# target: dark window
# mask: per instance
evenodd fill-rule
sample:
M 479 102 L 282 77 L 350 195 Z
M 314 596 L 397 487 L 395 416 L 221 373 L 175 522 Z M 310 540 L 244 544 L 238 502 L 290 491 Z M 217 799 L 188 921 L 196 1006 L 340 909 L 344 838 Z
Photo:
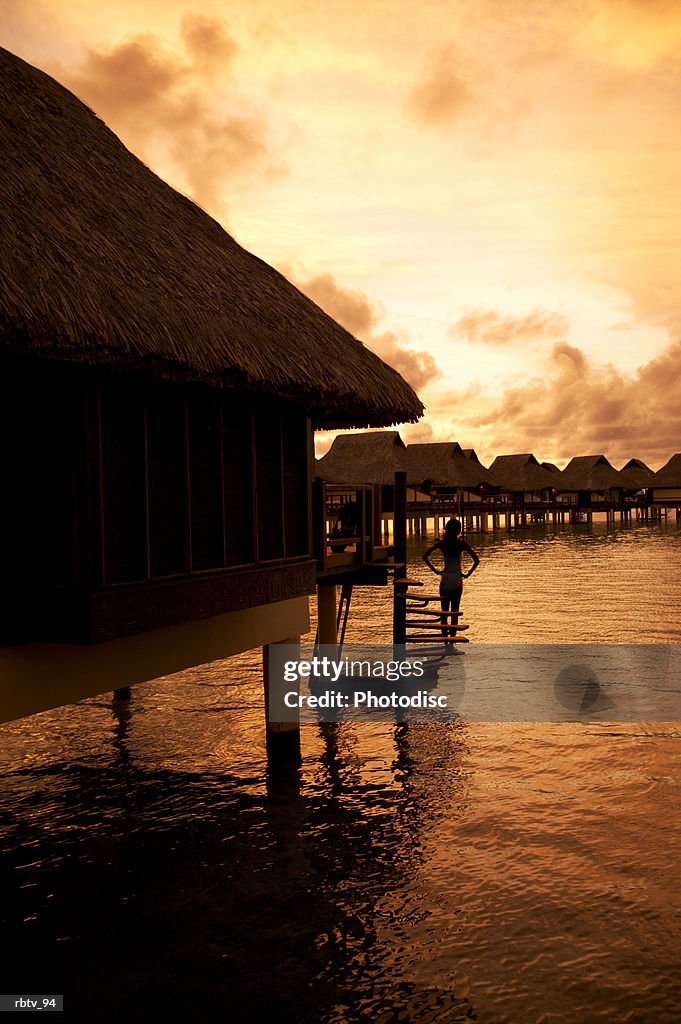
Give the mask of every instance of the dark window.
M 185 572 L 188 568 L 187 450 L 186 445 L 185 400 L 179 391 L 166 385 L 155 388 L 150 392 L 147 402 L 147 436 L 150 560 L 152 576 L 162 576 Z
M 256 487 L 257 509 L 258 555 L 259 560 L 271 560 L 284 558 L 283 534 L 281 422 L 277 411 L 260 407 L 255 418 L 256 458 Z
M 103 485 L 104 537 L 104 560 L 105 582 L 114 583 L 143 579 L 147 577 L 144 402 L 141 390 L 127 381 L 115 382 L 102 386 L 101 399 L 102 473 Z
M 285 553 L 287 558 L 307 554 L 309 550 L 308 523 L 308 501 L 307 478 L 308 472 L 307 427 L 306 416 L 297 412 L 291 412 L 282 416 L 282 441 L 284 476 L 284 499 Z
M 248 564 L 254 562 L 254 510 L 252 464 L 253 457 L 252 414 L 248 406 L 228 395 L 223 401 L 223 470 L 226 564 L 230 566 Z
M 26 403 L 14 404 L 18 417 L 12 430 L 23 420 L 24 426 L 15 443 L 23 451 L 17 462 L 19 499 L 16 504 L 19 517 L 18 527 L 22 557 L 22 574 L 25 580 L 34 583 L 64 584 L 74 581 L 75 559 L 75 477 L 76 445 L 82 436 L 82 425 L 84 421 L 84 397 L 78 384 L 56 370 L 51 379 L 38 376 L 26 397 Z
M 194 394 L 189 405 L 189 454 L 192 570 L 216 568 L 224 565 L 224 542 L 222 498 L 220 419 L 220 406 L 218 396 L 211 394 Z

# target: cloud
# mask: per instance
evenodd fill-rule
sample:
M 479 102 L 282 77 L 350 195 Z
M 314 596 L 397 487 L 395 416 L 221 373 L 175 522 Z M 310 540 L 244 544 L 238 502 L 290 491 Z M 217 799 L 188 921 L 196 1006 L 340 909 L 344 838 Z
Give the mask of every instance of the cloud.
M 458 54 L 453 45 L 432 51 L 419 79 L 415 84 L 408 99 L 408 106 L 415 119 L 427 125 L 440 125 L 450 123 L 466 113 L 472 102 L 472 95 L 469 86 L 461 72 Z
M 498 399 L 481 394 L 458 395 L 453 393 L 439 398 L 441 407 L 447 400 L 459 413 L 459 432 L 475 439 L 475 446 L 484 450 L 488 457 L 507 452 L 534 451 L 541 459 L 566 460 L 574 455 L 604 453 L 611 459 L 624 461 L 631 457 L 647 458 L 655 468 L 681 447 L 681 405 L 678 400 L 681 384 L 681 341 L 670 345 L 663 354 L 644 365 L 634 374 L 623 373 L 611 365 L 593 364 L 579 348 L 560 342 L 555 344 L 547 361 L 544 376 L 530 379 L 523 385 L 507 388 Z
M 551 313 L 537 308 L 522 316 L 503 315 L 496 311 L 479 309 L 468 312 L 447 329 L 451 337 L 462 337 L 473 343 L 482 343 L 492 345 L 506 345 L 511 343 L 549 339 L 554 339 L 566 333 L 569 325 L 565 317 L 556 313 Z
M 395 369 L 418 391 L 441 375 L 436 363 L 428 352 L 415 350 L 410 347 L 407 332 L 391 331 L 376 331 L 384 312 L 379 306 L 371 303 L 363 292 L 341 288 L 331 274 L 325 273 L 308 279 L 296 281 L 298 287 L 351 333 L 365 342 L 368 347 Z M 291 276 L 289 267 L 283 270 Z
M 224 208 L 226 188 L 248 181 L 254 174 L 268 176 L 283 172 L 270 150 L 268 125 L 262 113 L 252 107 L 241 93 L 233 74 L 233 62 L 239 48 L 220 20 L 189 13 L 182 21 L 179 48 L 169 50 L 154 34 L 135 35 L 106 49 L 89 48 L 82 64 L 72 72 L 61 70 L 57 77 L 93 108 L 121 137 L 125 143 L 147 162 L 168 167 L 169 175 L 199 203 L 215 211 Z

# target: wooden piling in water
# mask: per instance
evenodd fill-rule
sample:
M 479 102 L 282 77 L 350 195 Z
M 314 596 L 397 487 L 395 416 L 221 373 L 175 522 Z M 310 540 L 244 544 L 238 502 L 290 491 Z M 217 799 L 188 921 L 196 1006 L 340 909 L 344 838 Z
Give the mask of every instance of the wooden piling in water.
M 279 763 L 283 761 L 288 762 L 300 763 L 301 759 L 299 710 L 295 709 L 295 720 L 286 722 L 270 721 L 270 714 L 271 652 L 272 645 L 263 646 L 263 675 L 266 727 L 266 744 L 268 759 L 272 762 Z M 298 658 L 300 654 L 300 636 L 294 636 L 286 639 L 281 642 L 292 646 L 291 659 Z M 300 684 L 288 684 L 291 689 Z

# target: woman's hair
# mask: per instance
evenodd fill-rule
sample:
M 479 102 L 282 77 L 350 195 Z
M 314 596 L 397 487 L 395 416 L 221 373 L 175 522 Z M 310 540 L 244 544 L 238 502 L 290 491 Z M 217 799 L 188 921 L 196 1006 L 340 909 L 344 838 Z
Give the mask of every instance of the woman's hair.
M 461 522 L 457 519 L 451 519 L 446 523 L 444 536 L 440 544 L 441 550 L 446 554 L 457 554 L 463 547 L 461 538 L 462 528 Z

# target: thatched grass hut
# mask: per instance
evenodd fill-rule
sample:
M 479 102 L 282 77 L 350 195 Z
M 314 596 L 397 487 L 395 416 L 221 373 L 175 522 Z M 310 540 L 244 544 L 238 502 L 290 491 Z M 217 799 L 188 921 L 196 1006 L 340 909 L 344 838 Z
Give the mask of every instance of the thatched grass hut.
M 544 500 L 556 490 L 555 475 L 541 465 L 532 453 L 519 454 L 496 456 L 490 467 L 490 471 L 497 480 L 501 491 L 529 503 Z
M 604 455 L 579 456 L 572 458 L 563 471 L 561 488 L 563 499 L 576 501 L 582 507 L 587 507 L 600 500 L 616 501 L 621 499 L 622 489 L 627 486 L 625 480 Z
M 84 365 L 141 370 L 156 378 L 193 381 L 287 398 L 309 411 L 317 427 L 336 428 L 386 425 L 419 419 L 424 407 L 402 377 L 347 332 L 275 270 L 240 246 L 217 222 L 147 169 L 85 105 L 50 77 L 4 50 L 0 50 L 0 130 L 7 159 L 2 178 L 3 206 L 0 290 L 0 337 L 3 353 L 28 354 Z
M 392 485 L 396 471 L 408 471 L 407 448 L 398 431 L 389 430 L 350 434 L 343 434 L 336 436 L 328 452 L 319 461 L 320 472 L 330 480 L 343 483 Z
M 666 464 L 654 474 L 651 482 L 653 503 L 659 505 L 677 507 L 681 507 L 681 453 L 675 453 Z
M 624 489 L 633 492 L 645 489 L 649 487 L 654 476 L 654 471 L 641 460 L 632 457 L 619 471 Z
M 0 583 L 0 645 L 106 643 L 107 656 L 64 669 L 62 701 L 43 693 L 44 706 L 159 675 L 299 633 L 309 626 L 307 597 L 316 582 L 309 517 L 313 428 L 381 426 L 419 418 L 423 406 L 405 381 L 266 263 L 246 251 L 211 217 L 152 173 L 82 102 L 46 74 L 0 49 L 0 139 L 6 158 L 0 183 L 0 339 L 2 443 L 6 497 L 2 504 L 3 579 Z M 38 676 L 57 679 L 59 658 L 53 656 L 47 672 L 37 666 L 21 684 L 27 693 Z M 163 644 L 153 638 L 163 628 Z
M 459 444 L 455 442 L 432 442 L 407 445 L 408 482 L 411 487 L 429 494 L 446 494 L 461 493 L 466 501 L 479 500 L 485 490 L 490 491 L 494 487 L 492 474 L 482 466 L 477 458 L 467 458 Z

